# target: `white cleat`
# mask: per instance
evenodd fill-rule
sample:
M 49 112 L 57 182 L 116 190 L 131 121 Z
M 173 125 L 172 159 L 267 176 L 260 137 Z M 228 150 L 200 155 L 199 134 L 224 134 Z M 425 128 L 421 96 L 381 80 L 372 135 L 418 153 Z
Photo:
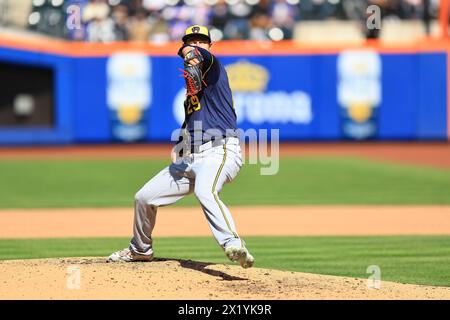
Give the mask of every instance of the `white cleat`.
M 245 268 L 249 268 L 253 266 L 254 262 L 254 258 L 245 247 L 238 247 L 230 246 L 225 249 L 225 253 L 228 258 L 232 261 L 239 261 L 241 267 Z
M 152 261 L 153 259 L 153 254 L 146 256 L 148 255 L 139 255 L 132 252 L 128 247 L 124 249 L 113 253 L 108 257 L 107 262 L 129 262 L 148 261 Z

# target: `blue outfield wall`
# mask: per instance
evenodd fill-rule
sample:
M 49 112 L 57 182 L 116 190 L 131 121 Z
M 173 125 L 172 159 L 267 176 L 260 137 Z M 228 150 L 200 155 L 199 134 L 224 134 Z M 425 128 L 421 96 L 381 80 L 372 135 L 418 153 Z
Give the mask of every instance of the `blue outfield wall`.
M 402 55 L 391 54 L 382 56 L 383 62 L 383 74 L 382 78 L 383 88 L 383 102 L 380 108 L 380 139 L 438 139 L 447 140 L 447 65 L 445 53 Z
M 235 107 L 238 115 L 238 126 L 243 129 L 279 129 L 281 139 L 288 141 L 342 140 L 349 138 L 343 129 L 347 121 L 357 125 L 371 122 L 375 129 L 369 137 L 359 137 L 377 140 L 447 140 L 447 56 L 445 52 L 437 53 L 385 54 L 376 55 L 380 63 L 379 70 L 373 67 L 371 58 L 363 58 L 347 67 L 346 71 L 338 70 L 339 54 L 331 54 L 284 56 L 218 56 L 222 63 L 227 67 L 233 89 Z M 116 124 L 112 119 L 108 101 L 108 83 L 107 66 L 109 57 L 90 58 L 82 57 L 64 57 L 55 55 L 34 53 L 20 50 L 0 48 L 0 61 L 51 67 L 55 72 L 55 115 L 56 123 L 54 129 L 31 128 L 27 129 L 0 128 L 0 144 L 40 144 L 87 142 L 109 142 L 113 140 L 113 128 Z M 179 128 L 183 114 L 184 80 L 180 75 L 181 59 L 174 56 L 147 56 L 152 69 L 146 81 L 152 97 L 141 120 L 147 129 L 144 141 L 168 142 L 173 130 Z M 347 110 L 339 99 L 339 84 L 345 82 L 349 89 L 345 99 L 348 103 Z M 365 87 L 374 94 L 364 95 Z M 356 106 L 351 113 L 348 106 Z

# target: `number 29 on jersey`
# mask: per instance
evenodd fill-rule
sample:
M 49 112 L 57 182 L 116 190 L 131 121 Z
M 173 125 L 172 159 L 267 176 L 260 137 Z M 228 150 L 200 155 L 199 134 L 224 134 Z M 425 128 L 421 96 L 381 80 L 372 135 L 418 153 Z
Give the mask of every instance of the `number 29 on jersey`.
M 198 111 L 201 107 L 200 101 L 199 100 L 197 96 L 198 95 L 194 95 L 187 98 L 188 99 L 188 103 L 187 112 L 188 115 L 194 112 L 194 111 Z

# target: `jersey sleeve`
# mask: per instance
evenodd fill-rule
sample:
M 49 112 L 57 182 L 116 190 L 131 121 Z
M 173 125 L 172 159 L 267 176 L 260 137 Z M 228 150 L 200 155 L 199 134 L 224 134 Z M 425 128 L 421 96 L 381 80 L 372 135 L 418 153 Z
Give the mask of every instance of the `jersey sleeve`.
M 204 60 L 202 68 L 204 72 L 209 68 L 211 68 L 212 62 L 213 64 L 214 57 L 209 51 L 199 47 L 196 47 L 202 56 Z
M 219 62 L 216 57 L 207 50 L 200 48 L 196 47 L 198 48 L 200 53 L 201 53 L 204 60 L 202 68 L 203 75 L 204 79 L 207 84 L 213 84 L 217 82 L 218 81 L 221 70 L 219 66 Z

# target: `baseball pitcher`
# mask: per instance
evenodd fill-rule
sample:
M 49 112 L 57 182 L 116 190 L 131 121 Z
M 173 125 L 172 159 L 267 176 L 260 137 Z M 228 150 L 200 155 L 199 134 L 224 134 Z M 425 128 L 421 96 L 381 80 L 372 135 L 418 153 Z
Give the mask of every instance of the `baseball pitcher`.
M 128 248 L 113 253 L 108 257 L 109 262 L 123 261 L 127 262 L 138 261 L 149 261 L 153 259 L 152 235 L 158 207 L 172 204 L 187 195 L 193 192 L 200 203 L 214 237 L 230 260 L 239 262 L 244 269 L 253 266 L 254 259 L 237 233 L 233 219 L 229 210 L 221 200 L 219 194 L 224 184 L 232 181 L 237 175 L 242 165 L 242 155 L 237 133 L 236 116 L 226 70 L 220 62 L 210 51 L 212 44 L 209 31 L 205 26 L 194 25 L 186 29 L 182 45 L 178 54 L 184 61 L 183 75 L 186 81 L 185 119 L 180 137 L 172 152 L 172 164 L 165 168 L 149 181 L 136 193 L 135 200 L 134 235 Z

